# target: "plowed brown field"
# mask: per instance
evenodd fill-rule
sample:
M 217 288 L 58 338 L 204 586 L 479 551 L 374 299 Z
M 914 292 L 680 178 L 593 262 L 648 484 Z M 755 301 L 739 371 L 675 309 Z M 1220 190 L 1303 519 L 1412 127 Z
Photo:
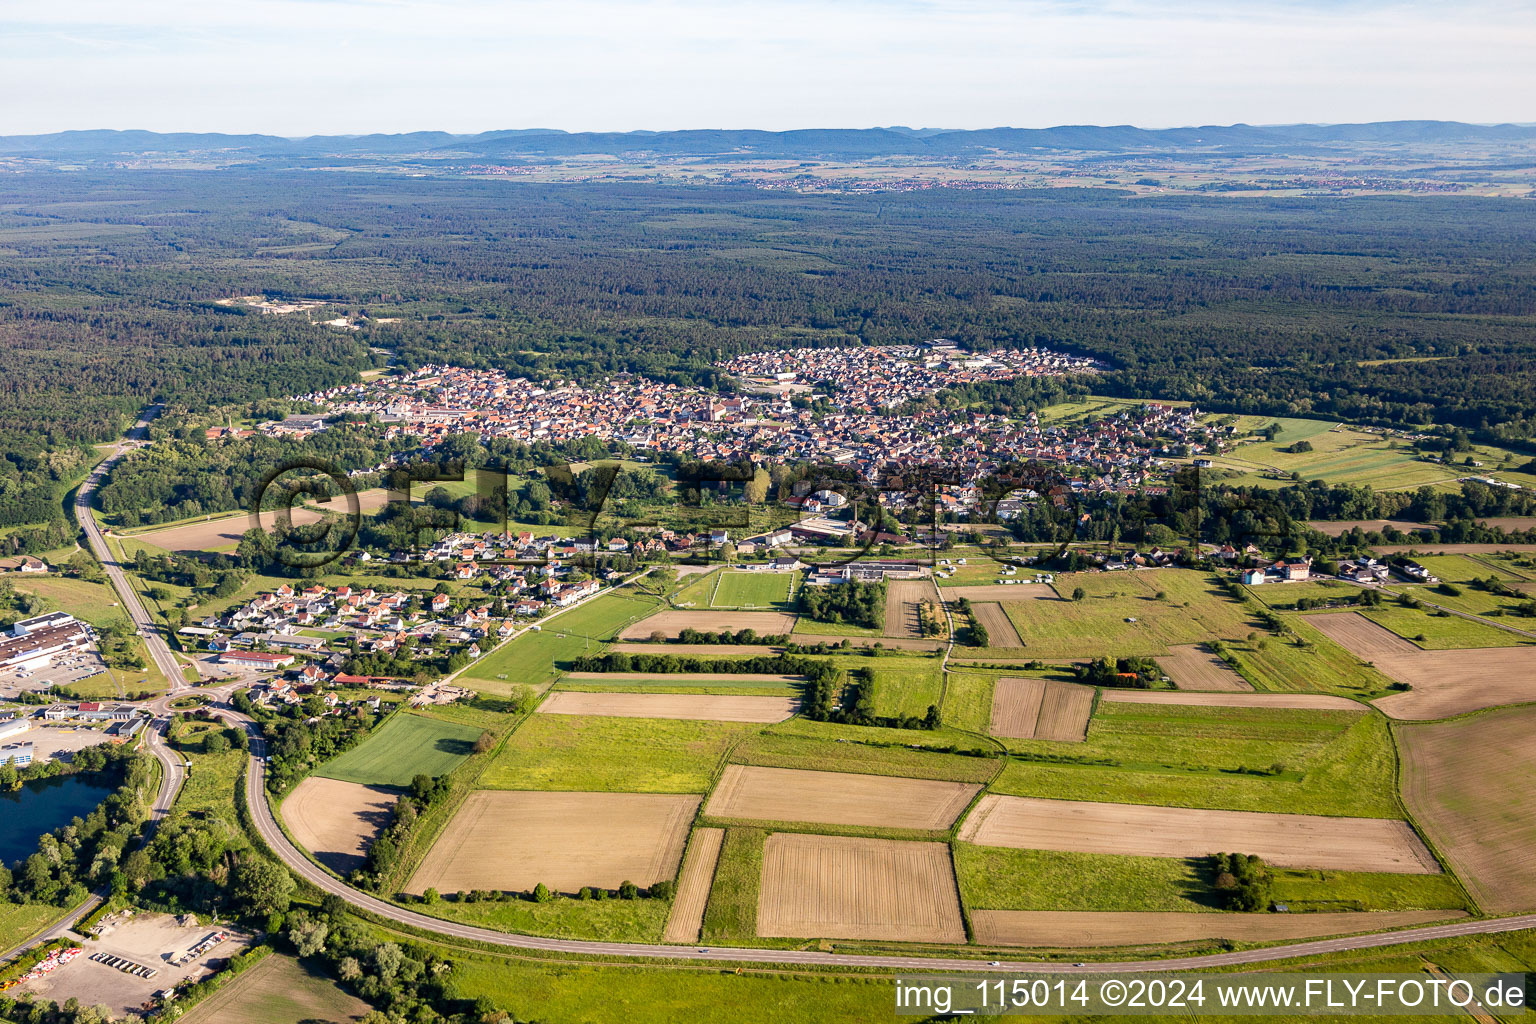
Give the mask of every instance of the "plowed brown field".
M 702 828 L 695 831 L 685 856 L 673 905 L 663 937 L 665 942 L 692 943 L 698 938 L 725 830 L 716 828 Z
M 922 636 L 919 621 L 918 608 L 922 601 L 937 601 L 937 593 L 931 580 L 913 580 L 891 581 L 887 587 L 884 634 L 888 637 L 916 639 Z
M 1175 645 L 1168 648 L 1170 654 L 1156 659 L 1157 663 L 1179 688 L 1184 690 L 1226 692 L 1253 691 L 1253 686 L 1222 660 L 1203 645 Z
M 782 721 L 794 715 L 798 705 L 797 699 L 768 696 L 742 696 L 690 694 L 561 691 L 552 695 L 537 708 L 541 714 L 586 715 L 613 717 L 687 719 L 694 720 L 768 723 Z
M 1058 680 L 1044 680 L 1036 678 L 1002 678 L 995 684 L 989 731 L 999 737 L 1075 742 L 1082 742 L 1085 738 L 1094 696 L 1094 688 Z
M 876 827 L 937 830 L 949 828 L 979 790 L 979 785 L 885 776 L 736 765 L 729 765 L 706 805 L 705 814 L 717 818 L 807 822 Z
M 363 865 L 369 844 L 388 823 L 399 794 L 394 790 L 311 776 L 303 780 L 282 803 L 281 814 L 298 845 L 312 853 L 321 864 L 342 875 Z
M 978 602 L 971 605 L 972 615 L 988 633 L 988 646 L 995 648 L 1016 648 L 1024 645 L 1014 625 L 1000 604 L 995 602 Z

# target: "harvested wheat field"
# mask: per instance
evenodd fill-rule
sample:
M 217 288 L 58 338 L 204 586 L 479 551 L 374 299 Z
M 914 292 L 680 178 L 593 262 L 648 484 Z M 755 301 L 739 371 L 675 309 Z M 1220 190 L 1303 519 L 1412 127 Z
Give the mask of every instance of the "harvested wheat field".
M 1024 645 L 1013 623 L 999 603 L 993 602 L 976 602 L 971 605 L 973 618 L 987 631 L 988 646 L 995 648 L 1018 648 Z
M 574 892 L 585 886 L 616 888 L 626 879 L 644 887 L 675 876 L 699 798 L 691 795 L 505 791 L 481 791 L 472 793 L 456 813 L 408 884 L 407 892 L 474 890 L 529 891 L 542 882 L 555 891 Z
M 568 672 L 564 678 L 569 681 L 612 682 L 618 679 L 659 683 L 676 683 L 684 685 L 704 685 L 710 683 L 731 683 L 736 684 L 759 683 L 783 684 L 804 682 L 804 677 L 800 675 L 764 673 L 625 672 Z M 733 648 L 727 646 L 724 650 L 733 652 Z
M 399 794 L 395 790 L 317 777 L 310 777 L 303 780 L 281 804 L 282 816 L 298 845 L 311 853 L 322 865 L 341 875 L 363 865 L 369 844 L 388 823 Z
M 614 717 L 682 719 L 712 721 L 768 723 L 783 721 L 793 716 L 798 708 L 798 700 L 784 697 L 654 693 L 560 691 L 550 696 L 537 709 L 540 714 L 588 715 Z
M 673 904 L 662 941 L 678 943 L 692 943 L 698 939 L 713 878 L 724 836 L 724 830 L 717 828 L 702 828 L 695 831 L 688 847 L 682 867 Z
M 1527 707 L 1493 712 L 1451 722 L 1397 727 L 1403 755 L 1402 790 L 1406 805 L 1485 912 L 1504 913 L 1536 909 L 1536 792 L 1530 782 L 1536 775 L 1536 709 Z
M 1355 612 L 1331 612 L 1306 616 L 1305 621 L 1323 632 L 1326 636 L 1363 660 L 1371 661 L 1384 656 L 1424 653 L 1420 648 L 1380 625 Z
M 1509 704 L 1536 702 L 1536 671 L 1531 670 L 1536 647 L 1503 647 L 1434 651 L 1417 651 L 1412 655 L 1376 657 L 1375 666 L 1390 677 L 1410 684 L 1414 689 L 1383 697 L 1371 702 L 1391 717 L 1404 720 L 1427 721 Z
M 951 826 L 981 787 L 973 784 L 873 775 L 735 765 L 728 765 L 705 808 L 705 814 L 715 818 L 806 822 L 875 827 L 942 830 Z
M 1416 530 L 1431 529 L 1430 524 L 1408 521 L 1376 519 L 1372 520 L 1337 521 L 1309 521 L 1307 525 L 1312 529 L 1331 537 L 1339 537 L 1357 527 L 1367 532 L 1384 532 L 1391 527 L 1405 533 L 1410 533 Z
M 1173 681 L 1178 688 L 1185 690 L 1223 692 L 1236 692 L 1253 691 L 1253 686 L 1220 658 L 1202 644 L 1170 645 L 1168 655 L 1156 659 L 1158 665 Z
M 1086 738 L 1087 727 L 1093 704 L 1094 688 L 1059 680 L 1044 680 L 1036 678 L 1001 678 L 994 687 L 989 732 L 1000 737 L 1071 742 L 1083 742 Z
M 918 611 L 920 604 L 925 601 L 937 603 L 937 593 L 931 581 L 925 579 L 894 581 L 888 582 L 883 633 L 888 637 L 905 638 L 922 638 Z
M 1446 910 L 1395 912 L 1338 912 L 1283 914 L 1147 912 L 1072 912 L 971 910 L 971 921 L 977 945 L 1047 947 L 1138 946 L 1204 939 L 1229 939 L 1242 942 L 1277 941 L 1363 933 L 1466 917 L 1465 912 Z
M 170 551 L 185 552 L 213 551 L 237 546 L 252 524 L 248 513 L 209 521 L 197 521 L 131 536 L 142 541 Z M 289 517 L 293 527 L 309 526 L 325 518 L 318 509 L 326 509 L 340 516 L 348 515 L 352 506 L 339 495 L 327 504 L 297 506 L 290 511 Z M 388 500 L 389 491 L 382 487 L 357 493 L 359 513 L 366 513 L 382 508 Z M 263 529 L 272 530 L 278 519 L 278 511 L 265 511 L 260 514 L 259 521 Z
M 940 587 L 941 597 L 947 601 L 957 601 L 963 598 L 976 602 L 1021 601 L 1035 599 L 1060 600 L 1058 593 L 1048 584 L 1019 583 L 1015 584 L 993 584 L 947 587 Z
M 1157 691 L 1105 688 L 1101 694 L 1101 700 L 1109 702 L 1165 705 L 1275 709 L 1365 711 L 1366 706 L 1348 698 L 1330 695 L 1301 693 L 1244 693 Z
M 1439 865 L 1406 822 L 1396 820 L 1211 810 L 987 795 L 964 822 L 959 839 L 977 844 L 1012 848 L 1161 857 L 1197 857 L 1223 851 L 1256 854 L 1277 867 L 1370 871 L 1412 874 L 1439 873 Z
M 645 639 L 657 631 L 674 640 L 683 629 L 691 628 L 702 632 L 737 631 L 749 628 L 763 635 L 789 634 L 796 622 L 796 615 L 778 612 L 705 610 L 670 610 L 663 611 L 632 624 L 624 630 L 619 640 Z
M 944 843 L 776 833 L 766 839 L 757 920 L 758 936 L 768 937 L 872 939 L 897 941 L 962 943 L 966 941 L 949 849 Z

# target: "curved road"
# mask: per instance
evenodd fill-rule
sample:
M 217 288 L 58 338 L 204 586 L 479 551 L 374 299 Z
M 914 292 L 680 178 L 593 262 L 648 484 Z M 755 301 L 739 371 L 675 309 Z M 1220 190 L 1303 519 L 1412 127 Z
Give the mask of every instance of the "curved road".
M 855 967 L 929 973 L 1004 972 L 1096 973 L 1138 971 L 1176 971 L 1251 964 L 1342 951 L 1370 949 L 1423 941 L 1536 928 L 1536 915 L 1456 922 L 1353 937 L 1310 941 L 1238 952 L 1153 960 L 1086 963 L 1082 966 L 1048 962 L 1004 961 L 995 966 L 983 961 L 949 958 L 729 947 L 703 947 L 558 939 L 514 934 L 450 922 L 388 903 L 349 885 L 315 865 L 282 833 L 265 796 L 265 745 L 252 721 L 232 710 L 220 708 L 224 715 L 243 724 L 252 736 L 246 791 L 247 803 L 258 834 L 290 869 L 310 884 L 380 918 L 450 938 L 469 940 L 495 946 L 588 956 L 826 967 Z M 156 410 L 151 407 L 116 451 L 94 470 L 77 494 L 77 514 L 94 550 L 174 693 L 186 686 L 180 668 L 109 549 L 90 511 L 90 495 L 136 436 L 142 436 Z M 165 768 L 154 808 L 156 820 L 168 810 L 182 781 L 180 761 L 164 744 L 165 721 L 157 719 L 150 728 L 149 747 Z M 88 904 L 71 915 L 72 921 L 95 904 Z

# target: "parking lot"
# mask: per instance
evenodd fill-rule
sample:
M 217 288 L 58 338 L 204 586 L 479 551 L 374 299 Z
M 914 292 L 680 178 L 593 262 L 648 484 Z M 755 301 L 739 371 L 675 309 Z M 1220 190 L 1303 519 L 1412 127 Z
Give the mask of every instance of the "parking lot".
M 93 647 L 67 652 L 56 657 L 51 664 L 34 670 L 18 669 L 0 670 L 0 698 L 13 698 L 22 692 L 42 692 L 54 685 L 68 686 L 106 671 L 106 667 L 98 651 Z

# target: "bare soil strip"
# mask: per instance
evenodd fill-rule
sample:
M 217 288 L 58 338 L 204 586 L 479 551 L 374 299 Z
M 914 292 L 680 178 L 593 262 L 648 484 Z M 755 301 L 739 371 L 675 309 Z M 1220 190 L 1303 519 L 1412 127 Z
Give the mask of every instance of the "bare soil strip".
M 959 839 L 976 844 L 1026 849 L 1165 857 L 1196 857 L 1218 852 L 1256 853 L 1274 866 L 1418 874 L 1440 872 L 1437 862 L 1405 821 L 1212 810 L 987 795 L 963 824 Z
M 1336 710 L 1362 712 L 1366 710 L 1365 705 L 1344 697 L 1320 694 L 1294 693 L 1235 693 L 1129 690 L 1107 688 L 1102 691 L 1101 700 L 1110 702 L 1167 705 L 1310 710 Z
M 700 685 L 712 682 L 759 683 L 798 683 L 804 681 L 804 677 L 797 675 L 764 673 L 694 673 L 636 672 L 571 672 L 566 675 L 566 680 L 589 681 L 641 680 L 664 683 L 671 682 L 688 685 Z
M 1035 599 L 1059 600 L 1060 596 L 1049 584 L 1020 583 L 1016 584 L 991 584 L 945 587 L 940 587 L 940 593 L 945 601 L 957 601 L 963 597 L 973 602 L 1021 601 Z
M 1530 543 L 1455 543 L 1427 544 L 1422 543 L 1415 545 L 1386 545 L 1373 548 L 1379 554 L 1400 554 L 1415 551 L 1426 554 L 1491 554 L 1505 551 L 1536 552 L 1536 544 Z
M 1246 942 L 1275 941 L 1361 933 L 1466 917 L 1465 912 L 1446 910 L 1383 912 L 1276 914 L 1145 912 L 1070 912 L 971 910 L 971 920 L 976 944 L 997 946 L 1076 947 L 1151 945 L 1202 939 L 1227 939 Z
M 1017 648 L 1023 646 L 1023 642 L 1014 625 L 1000 604 L 995 602 L 979 602 L 971 604 L 972 614 L 976 620 L 987 632 L 988 646 L 996 648 Z
M 1370 661 L 1383 656 L 1417 654 L 1425 653 L 1420 648 L 1380 625 L 1355 612 L 1332 612 L 1306 616 L 1306 622 L 1316 627 L 1332 640 L 1364 660 Z
M 529 891 L 541 882 L 559 892 L 574 892 L 585 886 L 616 888 L 626 879 L 644 887 L 675 876 L 700 797 L 689 795 L 502 791 L 481 791 L 471 794 L 452 819 L 406 887 L 408 892 L 474 890 Z
M 712 721 L 770 723 L 787 720 L 797 712 L 797 699 L 766 696 L 744 696 L 689 694 L 560 691 L 550 696 L 536 709 L 542 714 L 681 719 Z
M 1530 783 L 1536 776 L 1536 708 L 1526 707 L 1500 711 L 1450 722 L 1396 728 L 1403 751 L 1402 788 L 1405 804 L 1455 870 L 1481 908 L 1488 913 L 1509 913 L 1536 908 L 1536 790 Z
M 775 833 L 766 840 L 757 923 L 760 937 L 834 938 L 953 943 L 966 942 L 949 848 L 944 844 L 787 833 Z
M 283 802 L 280 813 L 298 845 L 313 854 L 322 865 L 341 875 L 363 865 L 369 844 L 388 823 L 399 794 L 390 789 L 310 776 L 303 780 Z
M 994 686 L 989 731 L 994 736 L 1025 739 L 1034 739 L 1046 687 L 1043 678 L 999 678 Z
M 209 551 L 238 545 L 251 525 L 249 513 L 210 521 L 193 522 L 135 535 L 131 537 L 170 551 L 184 552 Z M 350 504 L 339 496 L 328 503 L 293 508 L 290 514 L 291 524 L 295 527 L 311 525 L 324 518 L 319 508 L 344 516 L 350 512 Z M 389 491 L 383 487 L 358 492 L 358 508 L 362 514 L 382 508 L 388 499 Z M 275 510 L 260 513 L 259 521 L 264 529 L 271 530 L 277 522 L 278 514 Z
M 705 808 L 705 814 L 718 818 L 805 822 L 891 828 L 942 830 L 951 826 L 981 787 L 977 785 L 885 776 L 749 766 L 729 764 Z
M 703 632 L 736 631 L 749 628 L 766 635 L 789 634 L 793 629 L 797 617 L 789 613 L 752 611 L 690 610 L 668 609 L 628 626 L 620 636 L 621 640 L 643 639 L 658 631 L 670 638 L 676 638 L 683 629 L 690 628 Z
M 725 831 L 716 827 L 696 829 L 685 856 L 673 905 L 663 936 L 664 942 L 691 943 L 698 939 L 715 870 Z
M 1086 740 L 1087 725 L 1093 708 L 1094 688 L 1058 680 L 1049 680 L 1035 732 L 1036 739 L 1065 742 L 1082 742 Z
M 615 652 L 672 655 L 680 657 L 700 656 L 705 657 L 751 657 L 772 655 L 782 652 L 783 648 L 764 645 L 737 645 L 691 644 L 635 642 L 612 644 L 610 649 Z
M 1170 645 L 1168 655 L 1156 659 L 1158 664 L 1180 689 L 1197 691 L 1236 692 L 1253 691 L 1253 686 L 1220 658 L 1203 645 Z
M 888 637 L 917 639 L 922 637 L 918 610 L 922 601 L 937 601 L 937 593 L 930 579 L 917 580 L 893 581 L 887 587 L 884 629 L 884 634 Z
M 1410 521 L 1376 519 L 1372 520 L 1337 521 L 1309 521 L 1307 525 L 1311 528 L 1332 537 L 1338 537 L 1358 527 L 1367 532 L 1374 531 L 1383 532 L 1390 527 L 1405 533 L 1420 529 L 1431 529 L 1429 524 Z

